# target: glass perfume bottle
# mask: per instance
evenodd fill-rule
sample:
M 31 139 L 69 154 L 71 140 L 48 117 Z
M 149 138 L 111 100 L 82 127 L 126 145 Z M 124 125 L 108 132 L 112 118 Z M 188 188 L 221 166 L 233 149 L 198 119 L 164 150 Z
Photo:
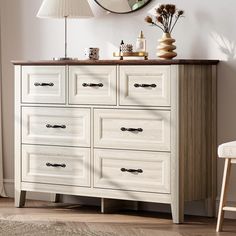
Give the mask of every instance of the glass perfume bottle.
M 141 31 L 139 37 L 137 38 L 136 45 L 136 51 L 139 52 L 146 52 L 146 40 L 144 36 L 143 31 Z

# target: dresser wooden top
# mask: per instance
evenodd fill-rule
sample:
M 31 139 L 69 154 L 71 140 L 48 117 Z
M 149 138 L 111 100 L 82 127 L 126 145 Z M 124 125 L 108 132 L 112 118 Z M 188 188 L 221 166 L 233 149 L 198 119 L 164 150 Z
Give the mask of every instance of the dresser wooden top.
M 13 61 L 11 62 L 15 65 L 23 65 L 27 66 L 40 65 L 44 66 L 49 65 L 47 66 L 54 65 L 171 65 L 186 64 L 201 65 L 215 65 L 219 63 L 219 60 L 193 59 L 195 60 L 187 59 L 183 59 L 165 60 L 151 59 L 149 60 L 96 60 L 98 61 L 90 60 L 67 60 L 63 61 L 53 60 L 30 61 Z

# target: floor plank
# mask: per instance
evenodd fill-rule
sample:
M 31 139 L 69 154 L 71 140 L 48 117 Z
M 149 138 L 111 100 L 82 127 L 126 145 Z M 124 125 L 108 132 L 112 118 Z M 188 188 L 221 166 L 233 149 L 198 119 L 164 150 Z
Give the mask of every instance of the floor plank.
M 19 221 L 30 221 L 28 222 L 37 221 L 42 222 L 46 221 L 69 222 L 76 222 L 85 224 L 90 228 L 96 227 L 97 228 L 101 227 L 102 228 L 107 227 L 107 231 L 111 230 L 119 232 L 130 232 L 130 236 L 134 230 L 137 232 L 145 232 L 151 236 L 157 235 L 168 236 L 168 232 L 178 236 L 212 236 L 216 235 L 231 236 L 236 235 L 236 220 L 232 220 L 226 219 L 224 225 L 224 232 L 219 234 L 215 233 L 216 219 L 211 218 L 187 216 L 185 224 L 177 225 L 173 224 L 170 214 L 143 212 L 127 211 L 114 214 L 100 214 L 100 207 L 88 207 L 71 204 L 53 203 L 38 201 L 26 201 L 26 208 L 15 208 L 13 200 L 6 198 L 0 198 L 0 219 Z

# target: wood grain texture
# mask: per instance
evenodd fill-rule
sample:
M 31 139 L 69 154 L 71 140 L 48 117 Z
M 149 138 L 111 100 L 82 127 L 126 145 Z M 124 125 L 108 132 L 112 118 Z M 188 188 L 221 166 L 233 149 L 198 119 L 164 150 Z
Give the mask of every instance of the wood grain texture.
M 95 61 L 86 62 L 87 68 L 91 65 L 103 65 L 101 63 L 114 63 L 117 67 L 117 77 L 119 78 L 123 65 L 131 65 L 130 70 L 136 72 L 136 67 L 140 68 L 141 73 L 147 74 L 151 65 L 167 65 L 155 67 L 166 67 L 170 68 L 170 85 L 171 102 L 162 107 L 158 104 L 152 107 L 152 103 L 144 107 L 141 101 L 144 96 L 140 96 L 137 111 L 137 106 L 123 106 L 120 103 L 115 106 L 100 106 L 100 109 L 93 105 L 89 106 L 91 110 L 91 120 L 96 122 L 91 122 L 91 143 L 92 163 L 94 163 L 94 147 L 107 149 L 114 148 L 118 151 L 123 150 L 128 154 L 128 150 L 139 150 L 153 151 L 166 151 L 170 153 L 171 158 L 170 179 L 170 193 L 156 192 L 149 190 L 143 193 L 144 187 L 137 192 L 133 189 L 121 188 L 130 191 L 125 191 L 120 188 L 116 188 L 105 189 L 95 188 L 94 178 L 95 174 L 91 165 L 91 188 L 87 188 L 76 186 L 41 183 L 21 182 L 20 156 L 21 148 L 20 144 L 21 140 L 21 132 L 19 124 L 20 118 L 18 117 L 16 121 L 16 133 L 15 140 L 17 144 L 15 149 L 16 157 L 16 177 L 16 202 L 20 206 L 21 191 L 33 191 L 96 197 L 106 199 L 114 199 L 164 203 L 171 204 L 173 218 L 173 222 L 178 223 L 183 223 L 184 207 L 184 201 L 204 200 L 207 202 L 206 209 L 208 215 L 213 215 L 215 204 L 215 199 L 216 187 L 215 183 L 216 167 L 216 61 L 184 60 L 162 61 L 156 60 L 148 61 L 154 64 L 147 64 L 143 61 L 129 61 L 121 62 L 113 60 L 93 62 Z M 109 132 L 118 124 L 118 119 L 123 118 L 123 123 L 129 114 L 133 114 L 129 120 L 125 123 L 130 127 L 148 124 L 153 129 L 148 129 L 148 136 L 143 138 L 145 142 L 139 143 L 133 138 L 127 138 L 124 144 L 124 137 L 122 137 L 123 142 L 121 146 L 117 140 L 111 142 L 111 137 Z M 96 113 L 100 114 L 103 110 L 116 115 L 112 119 L 116 118 L 116 121 L 108 125 L 108 142 L 101 146 L 93 137 L 100 136 L 95 134 L 101 128 L 96 123 L 97 118 Z M 168 137 L 168 148 L 162 149 L 151 143 L 153 136 L 155 143 L 160 137 L 155 137 L 161 129 L 156 130 L 157 126 L 154 120 L 157 118 L 157 111 L 161 114 L 169 114 L 165 119 L 169 132 L 163 132 L 164 136 L 163 140 Z M 26 105 L 20 103 L 21 93 L 20 89 L 21 79 L 20 72 L 21 66 L 16 65 L 16 113 L 18 116 L 21 112 L 21 107 Z M 65 63 L 59 65 L 65 65 L 67 77 L 72 66 L 75 69 L 77 65 L 84 65 L 84 61 L 68 62 L 52 62 L 55 63 Z M 65 106 L 56 109 L 72 109 L 72 105 L 68 103 L 69 93 L 68 86 L 66 86 L 67 92 Z M 122 91 L 117 78 L 117 95 L 116 99 L 119 101 Z M 105 205 L 104 211 L 110 208 L 112 200 L 102 200 Z M 27 104 L 27 109 L 33 109 L 31 105 L 38 106 L 34 104 Z M 148 119 L 142 114 L 148 114 L 148 117 L 154 117 L 155 119 Z M 153 147 L 145 146 L 149 141 Z M 113 134 L 120 130 L 120 124 Z M 40 65 L 41 62 L 32 62 L 36 65 Z M 22 68 L 27 67 L 31 64 L 25 64 Z M 132 147 L 130 142 L 136 144 Z M 47 106 L 42 104 L 40 109 L 43 110 L 42 106 Z M 140 141 L 143 136 L 139 135 Z M 137 117 L 140 119 L 137 124 Z M 129 124 L 130 120 L 135 120 Z M 143 123 L 146 118 L 147 122 Z
M 211 189 L 211 193 L 210 196 L 206 202 L 207 203 L 206 205 L 207 215 L 212 217 L 216 216 L 216 212 L 215 201 L 217 194 L 217 158 L 216 160 L 217 154 L 217 69 L 216 65 L 212 65 L 212 71 L 211 80 L 212 78 L 211 89 L 212 93 L 211 94 L 211 103 L 212 101 L 211 108 L 211 120 L 208 120 L 209 123 L 211 123 L 211 132 L 212 136 L 211 141 L 211 147 L 209 155 L 211 156 L 211 162 L 208 162 L 208 168 L 212 169 L 211 170 L 209 174 L 208 183 L 208 189 Z
M 35 65 L 33 66 L 40 65 L 44 66 L 47 65 L 168 65 L 185 64 L 192 65 L 190 64 L 197 65 L 215 65 L 219 63 L 219 60 L 205 60 L 201 59 L 193 60 L 185 59 L 165 60 L 151 59 L 149 60 L 96 60 L 98 61 L 92 60 L 73 60 L 59 61 L 55 60 L 35 61 L 13 61 L 11 62 L 15 65 Z
M 194 236 L 219 236 L 215 231 L 216 220 L 211 218 L 201 217 L 194 217 L 186 216 L 185 224 L 177 225 L 173 224 L 170 214 L 156 213 L 137 211 L 139 212 L 129 211 L 123 211 L 116 214 L 100 214 L 100 207 L 89 207 L 72 204 L 55 204 L 47 202 L 34 201 L 28 200 L 24 209 L 14 208 L 13 200 L 3 198 L 0 202 L 0 218 L 5 221 L 30 222 L 37 224 L 41 223 L 42 225 L 44 222 L 46 227 L 51 222 L 54 227 L 59 227 L 68 223 L 70 228 L 74 224 L 83 226 L 101 232 L 97 235 L 101 235 L 103 231 L 108 232 L 107 235 L 111 235 L 114 233 L 115 235 L 132 236 Z M 226 219 L 224 223 L 225 232 L 220 235 L 229 236 L 235 236 L 236 232 L 236 220 L 232 220 Z M 19 233 L 16 235 L 24 235 Z
M 210 198 L 213 202 L 215 199 L 216 178 L 215 174 L 216 152 L 216 84 L 215 67 L 213 71 L 212 66 L 202 65 L 179 65 L 179 84 L 180 120 L 179 118 L 180 126 L 180 156 L 184 165 L 184 188 L 185 201 L 192 201 Z
M 20 123 L 21 117 L 21 109 L 20 105 L 21 97 L 21 66 L 16 66 L 15 69 L 15 115 L 14 132 L 14 136 L 15 140 L 14 145 L 14 158 L 15 180 L 15 205 L 16 207 L 20 207 L 24 206 L 25 202 L 26 191 L 22 191 L 21 186 L 21 168 L 18 167 L 21 166 L 21 127 Z
M 27 66 L 22 68 L 22 84 L 21 82 L 22 90 L 22 103 L 33 103 L 38 104 L 42 103 L 61 104 L 65 104 L 66 100 L 66 94 L 64 89 L 67 83 L 66 68 L 65 66 L 50 66 L 46 67 L 42 66 Z M 51 84 L 50 86 L 41 86 L 42 83 Z
M 132 190 L 131 195 L 129 191 L 124 191 L 107 189 L 93 188 L 89 188 L 73 186 L 73 188 L 71 188 L 71 186 L 64 185 L 60 185 L 46 184 L 37 183 L 21 182 L 22 186 L 21 186 L 24 191 L 31 191 L 45 193 L 57 193 L 61 194 L 74 195 L 92 197 L 112 199 L 116 198 L 117 199 L 123 200 L 138 201 L 159 203 L 170 204 L 171 202 L 171 195 L 169 194 L 164 194 L 158 193 L 154 194 L 149 192 L 143 192 L 133 191 Z
M 158 66 L 153 65 L 149 66 L 147 65 L 145 66 L 121 66 L 119 71 L 120 73 L 119 84 L 120 82 L 120 105 L 127 106 L 133 105 L 136 106 L 157 106 L 166 107 L 170 106 L 170 99 L 171 97 L 170 88 L 172 80 L 170 71 L 172 67 L 167 65 L 162 66 L 158 65 Z M 151 89 L 141 87 L 139 86 L 143 84 L 148 85 L 152 85 Z
M 179 105 L 179 73 L 179 65 L 172 65 L 171 68 L 171 123 L 171 168 L 172 166 L 171 173 L 171 208 L 173 220 L 174 223 L 184 223 L 184 194 L 183 196 L 184 188 L 184 174 L 183 176 L 184 171 L 183 158 L 179 154 L 179 139 L 180 141 L 179 132 L 179 114 L 181 111 Z
M 96 105 L 94 104 L 101 105 L 117 105 L 117 91 L 116 87 L 117 75 L 117 66 L 90 66 L 69 66 L 69 76 L 68 80 L 69 92 L 68 91 L 69 97 L 69 104 L 73 104 Z M 100 87 L 91 87 L 88 85 L 92 84 L 100 84 Z

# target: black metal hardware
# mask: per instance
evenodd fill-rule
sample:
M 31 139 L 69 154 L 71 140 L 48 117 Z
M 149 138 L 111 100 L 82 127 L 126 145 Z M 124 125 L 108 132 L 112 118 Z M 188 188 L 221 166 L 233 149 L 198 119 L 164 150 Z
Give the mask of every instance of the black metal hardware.
M 154 88 L 158 86 L 155 84 L 139 84 L 135 83 L 134 86 L 134 87 L 138 88 L 141 87 L 146 88 L 144 87 L 149 87 Z
M 66 166 L 66 164 L 58 164 L 46 163 L 46 166 L 49 167 L 60 167 L 65 168 Z
M 123 172 L 136 173 L 143 173 L 143 170 L 141 169 L 131 169 L 121 168 L 122 173 Z
M 96 84 L 94 83 L 83 83 L 82 86 L 85 87 L 102 87 L 105 86 L 101 83 Z
M 34 85 L 37 86 L 50 86 L 50 87 L 54 86 L 54 83 L 43 83 L 35 82 Z
M 49 128 L 58 128 L 65 129 L 66 127 L 66 125 L 53 125 L 47 124 L 46 127 Z
M 122 127 L 121 130 L 122 131 L 136 132 L 143 132 L 143 129 L 141 128 L 128 128 Z

